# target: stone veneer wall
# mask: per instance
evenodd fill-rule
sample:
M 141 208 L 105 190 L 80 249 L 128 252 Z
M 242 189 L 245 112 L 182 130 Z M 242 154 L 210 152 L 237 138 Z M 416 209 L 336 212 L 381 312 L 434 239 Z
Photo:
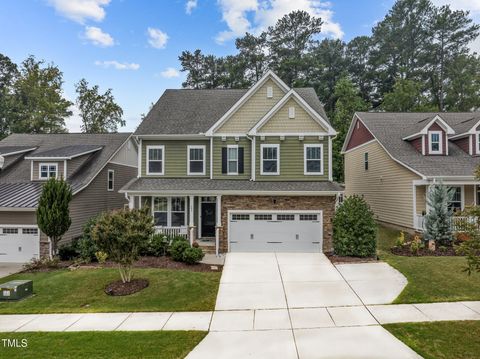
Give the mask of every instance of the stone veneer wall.
M 332 242 L 333 228 L 332 224 L 335 207 L 335 196 L 222 196 L 222 233 L 220 239 L 220 252 L 226 253 L 228 249 L 228 210 L 269 210 L 273 211 L 278 210 L 323 210 L 323 224 L 324 228 L 323 239 L 323 252 L 329 252 L 333 250 Z

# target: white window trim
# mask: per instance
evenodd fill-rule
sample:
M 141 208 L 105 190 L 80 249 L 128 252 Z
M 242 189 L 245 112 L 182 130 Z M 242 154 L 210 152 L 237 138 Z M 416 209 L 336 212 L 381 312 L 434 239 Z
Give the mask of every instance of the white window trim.
M 146 148 L 146 174 L 149 175 L 164 175 L 165 171 L 165 146 L 163 145 L 147 145 Z M 149 151 L 151 149 L 161 149 L 162 151 L 162 160 L 161 158 L 162 164 L 162 171 L 160 172 L 150 172 L 150 168 L 149 164 L 150 160 Z M 155 160 L 153 161 L 157 161 L 159 160 Z
M 115 185 L 115 171 L 111 169 L 110 168 L 107 172 L 107 191 L 112 192 L 114 191 Z M 112 187 L 111 190 L 109 186 L 110 182 L 110 173 L 112 173 Z
M 323 144 L 304 144 L 304 175 L 315 176 L 320 176 L 324 174 L 324 153 Z M 308 172 L 307 169 L 307 149 L 310 148 L 318 148 L 316 147 L 320 148 L 320 172 Z
M 165 226 L 159 226 L 155 225 L 155 227 L 160 228 L 168 227 L 175 228 L 180 228 L 185 227 L 187 226 L 188 214 L 189 212 L 187 208 L 188 203 L 187 201 L 187 197 L 181 196 L 152 196 L 151 199 L 151 214 L 154 220 L 154 216 L 155 212 L 160 212 L 164 213 L 166 211 L 155 211 L 154 206 L 154 202 L 155 198 L 166 198 L 167 200 L 167 225 Z M 185 214 L 184 219 L 184 224 L 181 226 L 177 226 L 173 227 L 172 224 L 171 220 L 172 208 L 172 198 L 184 198 L 185 204 L 185 208 L 183 213 Z
M 480 142 L 479 144 L 480 138 L 480 132 L 476 132 L 475 136 L 476 142 L 476 150 L 475 154 L 477 155 L 480 154 Z
M 42 166 L 46 166 L 50 167 L 51 166 L 55 166 L 55 179 L 58 179 L 58 163 L 56 163 L 40 162 L 38 168 L 38 178 L 41 180 L 48 180 L 50 177 L 48 175 L 50 171 L 49 172 L 49 168 L 47 172 L 47 177 L 42 177 L 41 172 L 41 168 Z
M 227 175 L 237 175 L 239 174 L 238 170 L 239 164 L 239 160 L 238 156 L 239 154 L 238 150 L 239 146 L 237 145 L 227 145 Z M 230 160 L 229 155 L 229 149 L 236 149 L 237 151 L 237 159 L 235 160 Z M 236 161 L 236 169 L 238 169 L 234 172 L 230 172 L 230 168 L 229 163 L 231 161 Z
M 428 138 L 429 154 L 442 154 L 443 152 L 443 131 L 439 131 L 437 130 L 435 131 L 429 131 L 428 134 Z M 439 150 L 437 151 L 432 150 L 432 135 L 435 135 L 433 134 L 438 134 L 439 136 Z
M 206 172 L 206 146 L 204 145 L 188 145 L 187 148 L 187 174 L 190 176 L 205 176 Z M 190 150 L 193 149 L 201 149 L 203 152 L 202 168 L 202 172 L 190 172 Z
M 266 176 L 275 175 L 280 175 L 280 145 L 278 144 L 261 144 L 260 147 L 260 171 L 261 175 L 268 175 Z M 264 162 L 263 153 L 263 149 L 265 148 L 276 148 L 277 150 L 277 160 L 276 158 L 277 164 L 277 171 L 275 172 L 264 172 L 263 169 L 263 160 Z

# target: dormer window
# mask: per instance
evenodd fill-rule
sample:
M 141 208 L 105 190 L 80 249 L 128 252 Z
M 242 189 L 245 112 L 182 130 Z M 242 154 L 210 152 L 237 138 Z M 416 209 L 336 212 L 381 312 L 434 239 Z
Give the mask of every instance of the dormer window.
M 47 180 L 50 178 L 57 178 L 58 170 L 58 165 L 55 163 L 40 163 L 39 166 L 39 178 L 42 180 Z
M 442 131 L 429 131 L 429 142 L 428 140 L 429 146 L 429 154 L 442 154 L 443 152 L 442 137 Z

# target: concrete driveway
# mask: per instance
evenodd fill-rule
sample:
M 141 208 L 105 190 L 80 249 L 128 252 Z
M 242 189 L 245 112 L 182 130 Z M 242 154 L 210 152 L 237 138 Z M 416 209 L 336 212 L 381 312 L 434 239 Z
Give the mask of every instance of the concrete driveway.
M 335 266 L 321 253 L 229 253 L 226 258 L 209 334 L 187 357 L 191 359 L 222 358 L 298 358 L 418 358 L 417 354 L 380 326 L 365 304 L 389 303 L 406 284 L 406 279 L 391 267 L 382 263 L 365 266 L 359 264 Z M 377 282 L 389 283 L 386 290 L 379 289 Z
M 23 263 L 14 263 L 0 262 L 0 278 L 6 277 L 7 276 L 18 272 L 22 269 L 23 265 Z

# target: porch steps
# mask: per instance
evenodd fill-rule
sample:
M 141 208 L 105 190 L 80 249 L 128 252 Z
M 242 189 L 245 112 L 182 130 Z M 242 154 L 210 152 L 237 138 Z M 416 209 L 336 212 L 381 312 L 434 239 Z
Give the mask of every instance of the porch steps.
M 198 239 L 196 242 L 198 243 L 200 248 L 207 254 L 214 254 L 216 253 L 215 246 L 215 239 Z

